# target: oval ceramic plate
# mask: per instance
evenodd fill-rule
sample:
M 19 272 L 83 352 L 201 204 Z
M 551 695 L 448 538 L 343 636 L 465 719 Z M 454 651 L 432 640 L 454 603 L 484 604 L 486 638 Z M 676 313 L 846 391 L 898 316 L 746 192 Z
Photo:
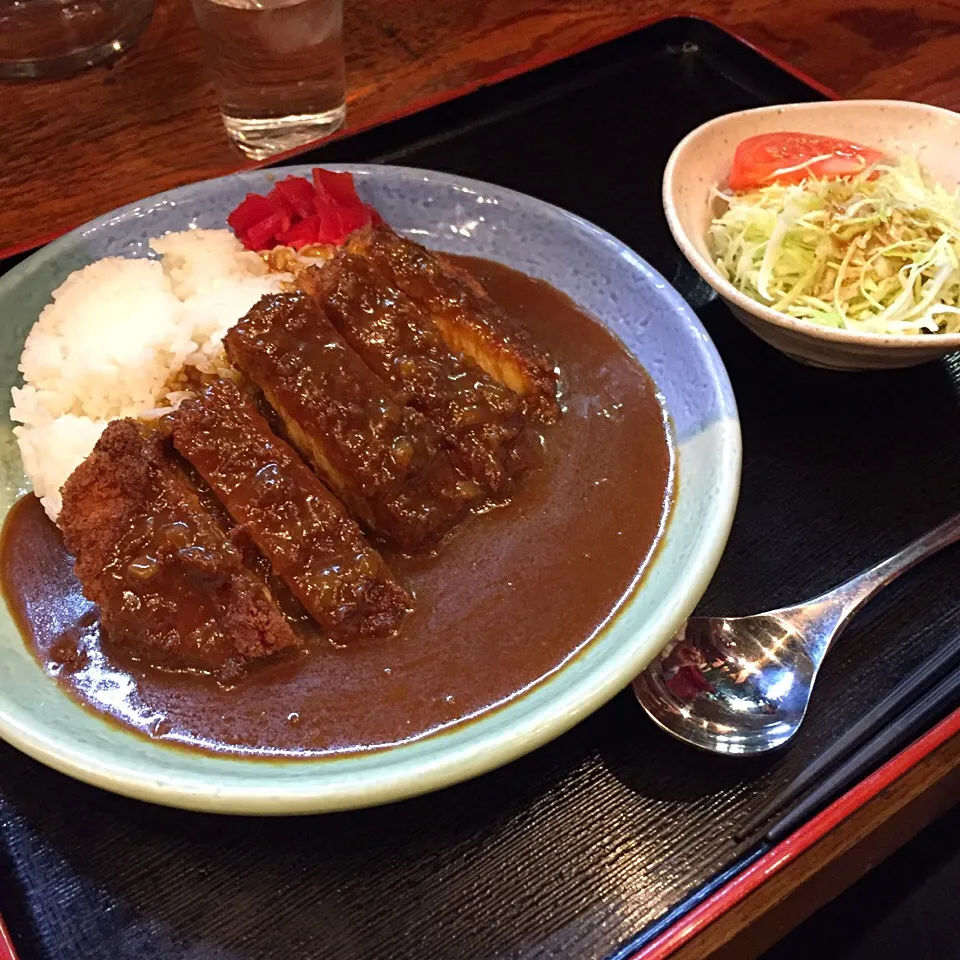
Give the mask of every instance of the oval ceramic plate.
M 438 173 L 385 166 L 341 166 L 355 174 L 362 199 L 375 205 L 394 228 L 436 249 L 498 260 L 558 287 L 619 336 L 651 374 L 664 398 L 674 434 L 677 465 L 675 501 L 665 538 L 640 583 L 603 630 L 562 667 L 521 696 L 481 716 L 413 742 L 383 750 L 308 761 L 261 761 L 185 751 L 129 733 L 73 702 L 44 672 L 28 651 L 6 609 L 0 613 L 0 737 L 40 761 L 79 779 L 130 796 L 191 809 L 250 814 L 304 813 L 367 806 L 430 791 L 502 765 L 567 730 L 616 694 L 661 650 L 705 590 L 728 536 L 737 498 L 740 468 L 740 429 L 728 377 L 708 335 L 680 296 L 638 256 L 606 232 L 560 209 L 506 189 Z M 57 240 L 0 278 L 0 382 L 3 416 L 0 426 L 0 517 L 27 488 L 6 410 L 24 338 L 52 292 L 72 270 L 107 255 L 148 256 L 148 238 L 193 226 L 224 227 L 226 214 L 250 191 L 267 193 L 277 173 L 257 171 L 188 186 L 124 207 Z M 280 174 L 309 174 L 307 168 L 287 167 Z

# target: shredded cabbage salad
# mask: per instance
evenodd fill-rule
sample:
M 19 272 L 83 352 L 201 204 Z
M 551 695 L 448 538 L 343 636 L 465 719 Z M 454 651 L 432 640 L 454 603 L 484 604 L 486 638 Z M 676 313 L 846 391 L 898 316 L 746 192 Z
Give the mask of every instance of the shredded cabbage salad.
M 905 157 L 894 164 L 876 164 L 850 179 L 807 179 L 798 184 L 774 184 L 739 193 L 714 192 L 725 204 L 724 212 L 711 223 L 708 239 L 718 271 L 747 296 L 789 316 L 831 327 L 866 332 L 903 335 L 960 332 L 960 190 L 951 193 L 938 184 L 931 183 L 915 159 Z

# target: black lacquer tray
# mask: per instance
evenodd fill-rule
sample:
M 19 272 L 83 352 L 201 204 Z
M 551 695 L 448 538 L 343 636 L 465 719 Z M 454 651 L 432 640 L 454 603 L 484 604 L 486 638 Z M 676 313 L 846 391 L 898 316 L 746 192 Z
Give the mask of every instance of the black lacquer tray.
M 788 752 L 763 760 L 722 759 L 697 753 L 654 729 L 627 691 L 563 738 L 504 769 L 434 795 L 374 810 L 285 820 L 223 818 L 164 809 L 112 796 L 67 779 L 0 744 L 0 907 L 22 960 L 246 960 L 606 957 L 629 954 L 763 851 L 739 848 L 731 837 L 750 814 L 960 624 L 960 554 L 949 550 L 902 580 L 857 619 L 827 661 L 804 730 Z M 949 362 L 889 373 L 837 374 L 799 366 L 766 346 L 739 325 L 683 260 L 669 235 L 660 204 L 660 179 L 668 153 L 685 132 L 715 115 L 756 105 L 823 98 L 823 93 L 711 24 L 673 18 L 540 69 L 333 144 L 306 156 L 306 161 L 379 161 L 451 171 L 524 191 L 580 214 L 619 236 L 659 269 L 697 309 L 730 371 L 742 418 L 745 457 L 741 501 L 728 549 L 700 610 L 744 614 L 812 596 L 879 559 L 956 510 L 958 496 L 958 381 Z

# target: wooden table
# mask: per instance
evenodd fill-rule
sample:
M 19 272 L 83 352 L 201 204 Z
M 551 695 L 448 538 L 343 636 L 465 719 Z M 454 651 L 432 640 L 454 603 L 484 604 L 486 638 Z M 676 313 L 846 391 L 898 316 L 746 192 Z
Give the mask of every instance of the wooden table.
M 960 5 L 954 0 L 930 0 L 919 6 L 907 0 L 805 0 L 802 13 L 785 0 L 693 0 L 682 6 L 665 0 L 346 0 L 345 31 L 349 85 L 348 132 L 424 105 L 622 34 L 651 18 L 686 12 L 707 15 L 846 96 L 917 99 L 960 110 Z M 229 143 L 221 127 L 214 94 L 203 64 L 189 0 L 158 0 L 154 20 L 135 48 L 110 69 L 98 68 L 65 81 L 0 85 L 0 110 L 5 146 L 0 164 L 0 253 L 29 248 L 116 206 L 174 186 L 252 165 Z
M 906 0 L 806 0 L 800 17 L 796 4 L 775 0 L 694 0 L 683 8 L 665 0 L 347 0 L 345 30 L 349 80 L 349 132 L 604 41 L 664 14 L 693 13 L 710 17 L 846 96 L 916 99 L 960 110 L 960 5 L 954 0 L 928 0 L 920 9 Z M 220 126 L 215 97 L 202 63 L 188 0 L 159 0 L 154 22 L 134 50 L 109 69 L 96 69 L 66 81 L 0 86 L 0 111 L 6 148 L 0 161 L 0 252 L 36 245 L 97 214 L 147 194 L 250 165 L 227 140 Z M 897 775 L 856 811 L 754 888 L 722 916 L 698 915 L 703 922 L 675 945 L 683 958 L 752 958 L 943 812 L 960 794 L 960 711 L 935 750 Z

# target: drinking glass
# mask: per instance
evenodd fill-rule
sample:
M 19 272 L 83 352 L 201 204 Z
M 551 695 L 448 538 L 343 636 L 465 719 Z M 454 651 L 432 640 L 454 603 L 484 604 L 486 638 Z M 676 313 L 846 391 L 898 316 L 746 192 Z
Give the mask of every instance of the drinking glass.
M 248 156 L 259 160 L 322 138 L 338 129 L 345 120 L 345 74 L 342 38 L 342 0 L 192 0 L 218 93 L 222 118 L 228 134 Z
M 0 0 L 0 79 L 23 79 L 69 75 L 117 56 L 137 39 L 149 23 L 154 7 L 154 0 Z

